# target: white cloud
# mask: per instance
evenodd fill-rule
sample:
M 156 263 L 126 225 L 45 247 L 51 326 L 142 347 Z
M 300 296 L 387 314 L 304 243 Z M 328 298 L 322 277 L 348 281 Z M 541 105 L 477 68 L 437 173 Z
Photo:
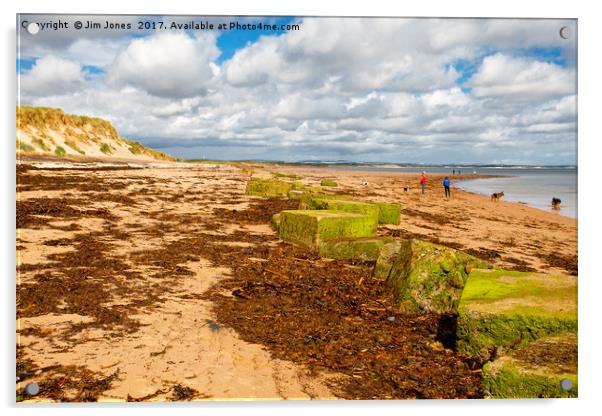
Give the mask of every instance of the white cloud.
M 270 82 L 314 88 L 323 87 L 326 81 L 336 79 L 338 88 L 348 92 L 367 93 L 375 89 L 394 91 L 428 91 L 451 85 L 457 76 L 454 70 L 445 65 L 448 55 L 429 55 L 428 44 L 421 29 L 427 24 L 421 20 L 387 19 L 309 18 L 303 20 L 302 29 L 277 37 L 264 37 L 254 44 L 238 52 L 226 64 L 227 79 L 232 85 L 248 87 Z M 411 36 L 416 33 L 421 33 L 422 38 Z
M 67 93 L 72 92 L 83 85 L 85 74 L 77 63 L 63 59 L 50 55 L 48 55 L 37 60 L 31 69 L 20 76 L 20 81 L 21 93 L 26 96 L 42 96 Z
M 273 72 L 280 71 L 282 63 L 278 51 L 279 39 L 274 37 L 267 37 L 258 42 L 238 51 L 230 61 L 226 67 L 226 75 L 227 79 L 232 85 L 239 86 L 249 86 L 261 84 L 267 81 L 269 77 Z
M 569 160 L 575 153 L 575 71 L 570 65 L 562 66 L 538 60 L 536 56 L 516 58 L 525 47 L 562 47 L 562 53 L 570 56 L 571 44 L 564 45 L 557 35 L 558 21 L 407 19 L 307 19 L 303 20 L 301 29 L 278 36 L 265 36 L 237 51 L 230 60 L 217 64 L 216 37 L 210 33 L 189 34 L 168 32 L 139 39 L 94 39 L 72 43 L 61 50 L 62 56 L 77 56 L 88 62 L 94 57 L 85 50 L 110 43 L 98 60 L 110 63 L 107 75 L 79 83 L 79 89 L 68 88 L 49 90 L 42 96 L 29 99 L 32 104 L 58 106 L 67 111 L 109 118 L 123 135 L 168 149 L 186 149 L 184 156 L 195 157 L 206 151 L 211 157 L 234 158 L 254 157 L 263 158 L 305 159 L 353 157 L 362 160 L 433 162 L 482 162 L 511 159 L 519 155 L 533 159 L 534 163 L 558 162 L 553 155 Z M 462 89 L 455 82 L 462 75 L 453 68 L 458 59 L 477 63 L 477 71 L 465 85 L 473 91 Z M 486 51 L 503 50 L 479 61 Z
M 63 57 L 73 60 L 83 65 L 89 65 L 104 68 L 108 67 L 115 59 L 116 55 L 128 44 L 124 39 L 117 40 L 103 39 L 95 39 L 81 38 L 72 43 L 63 53 Z
M 556 64 L 524 58 L 518 58 L 499 53 L 485 58 L 477 73 L 470 79 L 474 94 L 478 97 L 505 97 L 529 100 L 561 96 L 575 93 L 575 77 L 574 70 L 563 68 Z
M 205 94 L 214 79 L 214 70 L 211 64 L 218 57 L 220 52 L 215 43 L 215 35 L 209 33 L 193 38 L 184 33 L 173 33 L 169 32 L 146 38 L 134 39 L 126 49 L 119 54 L 108 72 L 108 82 L 117 86 L 129 85 L 146 91 L 152 95 L 179 98 Z
M 470 100 L 458 87 L 453 87 L 447 90 L 437 90 L 431 93 L 424 94 L 421 99 L 428 108 L 439 108 L 444 107 L 453 108 L 457 108 L 465 106 L 469 104 Z
M 344 117 L 346 111 L 343 103 L 339 97 L 327 97 L 323 96 L 317 97 L 309 97 L 304 94 L 297 93 L 293 95 L 288 95 L 282 98 L 274 108 L 274 116 L 279 117 L 296 120 L 325 119 L 335 119 Z

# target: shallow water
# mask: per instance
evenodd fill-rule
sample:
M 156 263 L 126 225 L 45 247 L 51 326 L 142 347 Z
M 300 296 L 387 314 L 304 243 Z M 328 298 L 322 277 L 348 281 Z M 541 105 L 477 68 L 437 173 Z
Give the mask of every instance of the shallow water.
M 516 172 L 511 172 L 511 177 L 458 181 L 452 186 L 468 191 L 486 195 L 490 195 L 495 192 L 504 192 L 504 201 L 521 202 L 533 207 L 552 212 L 551 203 L 552 197 L 560 198 L 562 202 L 560 210 L 554 212 L 577 219 L 577 171 L 573 169 L 527 169 Z M 499 174 L 508 174 L 507 171 Z
M 561 215 L 577 218 L 577 168 L 566 168 L 526 167 L 522 168 L 494 167 L 461 167 L 463 168 L 437 166 L 431 167 L 430 166 L 419 167 L 388 168 L 376 167 L 330 167 L 333 169 L 378 171 L 383 172 L 412 172 L 419 173 L 424 170 L 428 174 L 437 174 L 452 173 L 475 174 L 509 175 L 505 177 L 486 179 L 467 179 L 460 181 L 453 181 L 451 186 L 471 192 L 486 195 L 490 195 L 495 192 L 504 192 L 504 201 L 521 202 L 533 207 L 548 211 L 556 212 Z M 552 197 L 560 198 L 562 202 L 560 210 L 553 211 L 551 207 L 551 201 Z

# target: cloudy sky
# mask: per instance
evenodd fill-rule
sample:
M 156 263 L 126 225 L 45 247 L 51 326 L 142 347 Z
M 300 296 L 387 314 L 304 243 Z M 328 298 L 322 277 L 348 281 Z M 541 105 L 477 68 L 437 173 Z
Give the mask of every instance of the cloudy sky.
M 567 20 L 350 18 L 281 18 L 93 16 L 21 15 L 23 22 L 69 22 L 68 30 L 44 29 L 34 36 L 20 28 L 17 65 L 21 104 L 60 107 L 67 112 L 102 117 L 112 121 L 122 135 L 183 158 L 287 160 L 337 160 L 383 162 L 442 163 L 576 164 L 577 141 L 576 128 L 576 21 Z M 139 20 L 161 22 L 165 24 L 207 21 L 212 23 L 275 24 L 278 30 L 137 30 Z M 74 30 L 76 20 L 132 24 L 132 30 Z M 566 25 L 570 39 L 563 39 L 558 32 Z

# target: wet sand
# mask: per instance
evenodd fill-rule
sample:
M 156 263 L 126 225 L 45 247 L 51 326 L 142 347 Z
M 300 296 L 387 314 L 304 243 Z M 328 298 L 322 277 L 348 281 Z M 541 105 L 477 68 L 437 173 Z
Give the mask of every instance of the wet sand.
M 307 360 L 280 353 L 257 334 L 250 335 L 216 306 L 244 295 L 228 287 L 228 281 L 266 261 L 279 250 L 286 250 L 268 224 L 273 213 L 294 208 L 294 201 L 264 200 L 243 194 L 251 169 L 256 174 L 299 174 L 304 184 L 316 186 L 322 178 L 334 178 L 340 185 L 330 191 L 362 199 L 401 203 L 403 208 L 400 226 L 379 226 L 379 234 L 407 238 L 419 238 L 451 246 L 511 269 L 577 274 L 577 220 L 513 203 L 491 201 L 487 198 L 452 189 L 452 200 L 445 201 L 440 176 L 430 174 L 427 194 L 420 194 L 417 175 L 402 173 L 336 171 L 322 168 L 264 165 L 219 164 L 175 165 L 140 169 L 48 170 L 18 168 L 17 237 L 17 372 L 43 370 L 17 385 L 17 390 L 30 380 L 39 382 L 43 392 L 33 400 L 68 401 L 306 399 L 364 398 L 360 392 L 349 396 L 336 385 L 350 373 L 308 365 Z M 460 363 L 449 351 L 436 344 L 427 351 L 451 366 Z M 350 273 L 369 273 L 369 265 L 334 264 L 328 267 L 349 268 Z M 433 397 L 471 396 L 475 392 L 436 392 Z M 370 282 L 382 297 L 381 282 Z M 284 253 L 298 259 L 300 252 Z

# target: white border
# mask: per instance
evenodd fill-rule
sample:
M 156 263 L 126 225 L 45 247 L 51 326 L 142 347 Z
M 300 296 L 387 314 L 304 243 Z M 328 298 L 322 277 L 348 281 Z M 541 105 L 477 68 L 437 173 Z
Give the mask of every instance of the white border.
M 3 35 L 2 50 L 2 126 L 5 134 L 2 143 L 3 170 L 1 215 L 3 228 L 2 238 L 3 292 L 4 341 L 2 345 L 2 387 L 0 394 L 6 415 L 29 413 L 49 415 L 82 414 L 100 415 L 109 412 L 152 415 L 176 412 L 183 414 L 238 414 L 253 415 L 280 414 L 305 415 L 309 412 L 323 414 L 343 412 L 354 415 L 363 415 L 373 409 L 380 413 L 411 413 L 445 415 L 451 414 L 474 415 L 502 415 L 530 412 L 565 415 L 581 413 L 588 414 L 597 408 L 600 367 L 601 329 L 599 322 L 602 291 L 598 252 L 601 246 L 599 212 L 602 205 L 602 176 L 595 170 L 600 163 L 600 122 L 602 118 L 600 78 L 601 73 L 599 39 L 602 39 L 600 15 L 593 6 L 594 2 L 505 0 L 496 2 L 461 0 L 447 1 L 422 0 L 414 2 L 398 2 L 382 0 L 360 2 L 320 0 L 271 0 L 267 1 L 231 0 L 227 2 L 195 2 L 183 0 L 104 0 L 96 2 L 48 1 L 20 0 L 14 3 L 2 2 L 1 13 Z M 87 405 L 33 408 L 14 405 L 14 273 L 15 233 L 14 222 L 15 174 L 14 170 L 15 54 L 15 16 L 16 12 L 29 13 L 95 13 L 257 15 L 301 15 L 488 17 L 534 17 L 579 18 L 579 152 L 578 156 L 579 178 L 579 313 L 580 332 L 579 343 L 579 400 L 505 401 L 335 402 L 303 403 L 210 403 L 184 406 L 140 404 L 134 407 Z

